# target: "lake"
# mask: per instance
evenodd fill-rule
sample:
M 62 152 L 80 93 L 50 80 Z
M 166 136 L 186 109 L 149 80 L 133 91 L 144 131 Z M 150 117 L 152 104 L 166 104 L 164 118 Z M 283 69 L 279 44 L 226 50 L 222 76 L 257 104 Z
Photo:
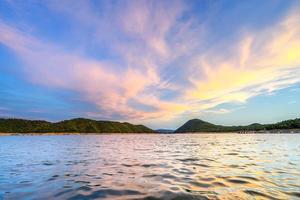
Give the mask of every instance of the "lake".
M 81 199 L 142 199 L 153 200 L 164 199 L 168 200 L 201 199 L 300 199 L 300 135 L 292 134 L 256 134 L 242 135 L 234 134 L 117 134 L 115 135 L 77 135 L 55 136 L 0 136 L 0 199 L 68 199 L 72 200 Z

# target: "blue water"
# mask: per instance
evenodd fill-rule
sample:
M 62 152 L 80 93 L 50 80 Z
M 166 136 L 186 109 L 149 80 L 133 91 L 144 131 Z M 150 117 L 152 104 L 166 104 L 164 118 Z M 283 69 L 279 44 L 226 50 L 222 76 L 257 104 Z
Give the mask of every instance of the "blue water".
M 300 199 L 300 135 L 249 135 L 227 134 L 165 134 L 161 135 L 149 134 L 139 134 L 125 135 L 120 134 L 116 135 L 102 135 L 38 136 L 0 136 L 0 199 L 123 199 L 174 199 Z

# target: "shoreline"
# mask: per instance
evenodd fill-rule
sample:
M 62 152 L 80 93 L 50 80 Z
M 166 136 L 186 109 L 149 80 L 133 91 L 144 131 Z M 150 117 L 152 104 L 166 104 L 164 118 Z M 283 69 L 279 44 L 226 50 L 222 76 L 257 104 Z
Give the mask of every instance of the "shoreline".
M 198 135 L 205 134 L 239 134 L 243 135 L 243 134 L 247 135 L 262 134 L 300 134 L 300 130 L 292 130 L 294 131 L 288 130 L 278 130 L 276 131 L 265 131 L 261 132 L 259 131 L 239 132 L 194 132 L 174 133 L 84 133 L 70 132 L 72 133 L 67 132 L 63 133 L 30 133 L 0 133 L 0 136 L 52 136 L 75 135 L 134 135 L 145 134 L 149 135 L 153 134 L 158 135 L 168 135 L 187 134 L 200 134 Z
M 78 132 L 71 133 L 65 132 L 67 133 L 0 133 L 0 136 L 47 136 L 64 135 L 124 135 L 141 134 L 160 134 L 158 133 L 76 133 Z

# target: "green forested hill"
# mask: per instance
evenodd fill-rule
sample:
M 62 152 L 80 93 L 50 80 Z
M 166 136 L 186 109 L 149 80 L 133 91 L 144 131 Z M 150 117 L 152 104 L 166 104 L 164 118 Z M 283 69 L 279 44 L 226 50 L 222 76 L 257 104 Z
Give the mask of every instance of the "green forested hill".
M 175 131 L 176 133 L 195 132 L 227 132 L 248 131 L 263 131 L 282 129 L 300 129 L 300 118 L 289 120 L 288 120 L 280 122 L 273 124 L 260 124 L 256 123 L 245 126 L 225 126 L 217 125 L 207 122 L 203 121 L 199 119 L 194 119 L 190 120 L 180 127 Z
M 151 133 L 156 132 L 151 129 L 145 126 L 141 125 L 134 125 L 129 123 L 125 123 L 109 121 L 99 121 L 81 118 L 66 120 L 61 122 L 53 123 L 45 121 L 37 120 L 12 119 L 0 119 L 0 133 Z
M 135 125 L 128 123 L 115 122 L 111 121 L 99 121 L 88 119 L 80 118 L 75 119 L 67 120 L 54 123 L 49 122 L 40 120 L 8 119 L 0 119 L 0 133 L 154 133 L 155 131 L 145 126 L 141 125 Z M 250 125 L 244 126 L 225 126 L 217 125 L 197 119 L 190 120 L 176 130 L 175 133 L 196 132 L 226 132 L 249 131 L 263 131 L 285 129 L 300 129 L 300 118 L 284 121 L 273 124 L 261 124 L 255 123 Z

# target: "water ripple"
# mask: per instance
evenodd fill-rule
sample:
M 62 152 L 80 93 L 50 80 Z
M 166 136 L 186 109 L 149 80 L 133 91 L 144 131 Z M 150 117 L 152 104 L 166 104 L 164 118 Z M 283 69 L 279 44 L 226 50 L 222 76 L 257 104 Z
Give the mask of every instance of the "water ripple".
M 300 172 L 300 135 L 269 135 L 203 134 L 149 135 L 138 134 L 140 135 L 62 136 L 38 136 L 0 137 L 1 146 L 0 151 L 0 199 L 68 199 L 72 200 L 83 199 L 147 200 L 232 199 L 295 199 L 300 198 L 300 186 L 299 182 Z

